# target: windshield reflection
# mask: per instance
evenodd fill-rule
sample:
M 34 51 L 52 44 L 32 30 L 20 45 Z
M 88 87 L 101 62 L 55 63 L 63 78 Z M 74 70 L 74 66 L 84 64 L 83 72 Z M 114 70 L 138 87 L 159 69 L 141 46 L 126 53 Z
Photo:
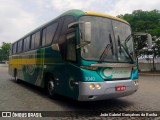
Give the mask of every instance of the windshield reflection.
M 85 60 L 90 60 L 104 62 L 104 61 L 113 62 L 132 62 L 133 56 L 134 58 L 134 53 L 132 37 L 131 37 L 128 39 L 127 40 L 128 36 L 131 35 L 130 25 L 123 23 L 122 22 L 106 18 L 93 16 L 84 16 L 79 19 L 80 21 L 91 22 L 91 43 L 81 48 L 81 54 L 82 58 L 87 59 Z M 84 33 L 83 26 L 80 24 L 79 28 L 81 32 L 82 36 L 83 36 Z M 121 43 L 123 47 L 122 47 L 118 45 L 118 40 Z M 82 40 L 81 38 L 80 43 L 83 43 L 83 39 Z

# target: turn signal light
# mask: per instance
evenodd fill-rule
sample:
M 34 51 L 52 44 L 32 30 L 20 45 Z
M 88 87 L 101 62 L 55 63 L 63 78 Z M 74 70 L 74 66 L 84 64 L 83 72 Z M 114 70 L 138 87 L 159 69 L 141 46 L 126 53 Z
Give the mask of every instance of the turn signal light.
M 89 88 L 92 90 L 96 88 L 97 89 L 101 89 L 101 84 L 97 83 L 95 84 L 91 83 L 90 85 L 89 83 Z
M 96 88 L 99 89 L 101 89 L 101 85 L 98 83 L 97 85 L 96 83 Z

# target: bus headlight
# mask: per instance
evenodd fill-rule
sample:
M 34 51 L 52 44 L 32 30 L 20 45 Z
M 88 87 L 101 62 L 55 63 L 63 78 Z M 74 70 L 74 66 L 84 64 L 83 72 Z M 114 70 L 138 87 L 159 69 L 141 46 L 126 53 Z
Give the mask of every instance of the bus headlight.
M 94 84 L 90 84 L 89 87 L 91 90 L 95 89 L 95 85 Z
M 101 89 L 101 84 L 97 83 L 99 84 L 96 84 L 96 88 L 99 89 Z

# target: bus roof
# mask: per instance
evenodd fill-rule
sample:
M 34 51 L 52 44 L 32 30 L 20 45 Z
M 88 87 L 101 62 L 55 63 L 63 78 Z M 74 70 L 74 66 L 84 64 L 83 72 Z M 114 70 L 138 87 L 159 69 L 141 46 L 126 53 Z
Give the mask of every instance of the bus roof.
M 106 14 L 95 12 L 89 11 L 75 10 L 70 10 L 66 12 L 59 16 L 67 15 L 71 15 L 78 16 L 78 17 L 84 15 L 88 15 L 97 16 L 104 17 L 116 20 L 129 24 L 128 22 L 120 18 Z
M 129 24 L 128 22 L 124 20 L 117 17 L 106 14 L 95 12 L 87 11 L 84 13 L 88 15 L 99 16 L 109 18 L 123 22 Z

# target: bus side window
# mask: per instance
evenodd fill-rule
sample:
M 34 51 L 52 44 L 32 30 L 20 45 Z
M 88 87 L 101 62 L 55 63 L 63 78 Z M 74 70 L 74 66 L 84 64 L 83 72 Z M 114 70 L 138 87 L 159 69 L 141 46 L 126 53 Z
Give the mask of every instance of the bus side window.
M 55 23 L 54 23 L 48 26 L 47 28 L 43 29 L 43 35 L 42 42 L 42 46 L 50 45 L 52 42 L 57 28 L 58 24 L 58 22 L 57 22 Z
M 40 31 L 36 32 L 36 33 L 32 35 L 31 40 L 31 49 L 34 49 L 39 47 L 40 45 Z
M 62 29 L 59 39 L 58 43 L 60 48 L 61 56 L 62 54 L 63 59 L 66 59 L 66 53 L 67 55 L 66 50 L 66 45 L 67 47 L 66 42 L 66 37 L 68 28 L 68 24 L 73 23 L 71 22 L 75 22 L 75 18 L 72 16 L 66 16 L 64 20 Z
M 31 38 L 31 49 L 34 49 L 35 47 L 35 34 L 33 34 Z
M 35 48 L 38 48 L 40 45 L 40 31 L 38 31 L 37 33 L 36 31 L 35 38 Z
M 54 39 L 53 44 L 58 43 L 59 38 L 62 30 L 63 25 L 64 17 L 62 17 L 57 20 L 58 22 L 58 26 L 56 32 L 54 36 Z
M 26 50 L 29 50 L 30 48 L 30 36 L 29 36 L 25 39 L 27 39 L 26 46 Z
M 13 45 L 11 45 L 10 48 L 10 55 L 12 55 L 12 51 Z
M 22 41 L 21 39 L 18 43 L 18 51 L 17 49 L 18 53 L 22 51 Z
M 45 46 L 46 36 L 46 29 L 47 28 L 43 29 L 42 36 L 42 46 Z
M 23 46 L 23 51 L 27 50 L 26 49 L 26 39 L 24 39 Z
M 13 44 L 13 53 L 14 55 L 17 51 L 17 42 Z
M 76 61 L 76 37 L 75 32 L 70 32 L 72 33 L 68 33 L 66 36 L 67 44 L 66 43 L 67 47 L 66 59 L 70 61 Z
M 30 36 L 28 36 L 28 37 L 24 39 L 23 50 L 26 51 L 30 49 Z

